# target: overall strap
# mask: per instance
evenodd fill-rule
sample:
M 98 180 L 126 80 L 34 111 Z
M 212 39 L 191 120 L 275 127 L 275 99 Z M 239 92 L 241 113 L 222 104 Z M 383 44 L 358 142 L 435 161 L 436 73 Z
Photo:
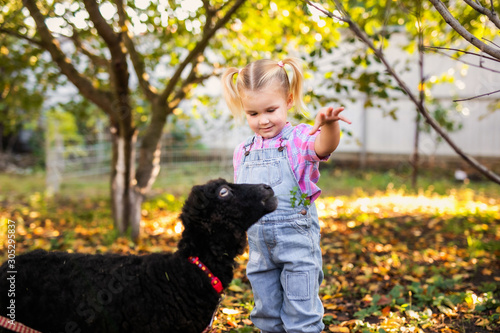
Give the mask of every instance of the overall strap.
M 246 147 L 250 145 L 254 142 L 255 138 L 255 135 L 251 135 L 253 136 L 248 137 L 245 142 L 244 147 Z
M 244 152 L 245 150 L 244 157 L 249 155 L 250 151 L 252 148 L 253 144 L 255 140 L 255 135 L 250 137 L 246 140 L 246 141 L 243 147 Z

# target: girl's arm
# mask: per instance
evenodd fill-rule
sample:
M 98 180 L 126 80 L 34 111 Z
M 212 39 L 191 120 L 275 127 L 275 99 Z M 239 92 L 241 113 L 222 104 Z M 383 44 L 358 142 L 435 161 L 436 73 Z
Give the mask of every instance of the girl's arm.
M 320 127 L 321 131 L 317 136 L 315 140 L 315 152 L 320 157 L 328 156 L 330 154 L 337 148 L 340 140 L 340 129 L 338 121 L 341 120 L 351 125 L 351 121 L 339 114 L 344 110 L 344 107 L 335 108 L 331 107 L 326 107 L 321 109 L 315 119 L 315 123 L 310 133 L 308 134 L 312 135 L 317 132 Z

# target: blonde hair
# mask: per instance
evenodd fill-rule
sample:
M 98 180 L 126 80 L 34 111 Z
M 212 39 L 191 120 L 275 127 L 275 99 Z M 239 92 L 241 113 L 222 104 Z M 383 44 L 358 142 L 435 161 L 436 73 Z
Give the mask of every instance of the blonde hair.
M 222 76 L 222 88 L 224 97 L 229 108 L 235 118 L 241 119 L 244 114 L 243 106 L 241 100 L 245 91 L 250 91 L 255 92 L 267 88 L 272 84 L 279 85 L 282 89 L 284 95 L 287 100 L 291 96 L 297 112 L 306 111 L 306 107 L 303 100 L 303 77 L 300 59 L 294 58 L 287 58 L 281 61 L 277 61 L 265 59 L 258 60 L 249 64 L 240 70 L 234 67 L 227 69 Z M 293 71 L 290 80 L 284 65 L 289 65 Z M 237 75 L 236 79 L 233 78 Z

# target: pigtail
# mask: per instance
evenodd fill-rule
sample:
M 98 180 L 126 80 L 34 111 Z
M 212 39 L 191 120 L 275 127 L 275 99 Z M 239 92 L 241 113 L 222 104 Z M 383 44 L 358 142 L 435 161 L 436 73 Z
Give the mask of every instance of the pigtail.
M 294 105 L 297 113 L 307 112 L 307 108 L 304 102 L 303 97 L 303 83 L 304 79 L 302 71 L 302 64 L 299 58 L 287 58 L 282 60 L 283 64 L 288 65 L 292 68 L 293 72 L 292 77 L 290 81 L 290 92 L 292 95 L 294 101 Z
M 227 104 L 233 115 L 237 120 L 242 120 L 244 113 L 243 106 L 241 100 L 244 91 L 258 91 L 267 87 L 269 84 L 278 85 L 282 88 L 283 94 L 287 99 L 290 95 L 293 99 L 295 112 L 304 114 L 307 110 L 303 98 L 303 84 L 302 63 L 300 59 L 296 58 L 287 58 L 281 61 L 265 59 L 258 60 L 249 64 L 240 70 L 234 67 L 227 69 L 223 74 L 221 79 L 223 94 Z M 292 70 L 291 80 L 287 72 L 288 65 Z
M 234 67 L 229 68 L 223 73 L 221 82 L 222 84 L 222 89 L 225 100 L 231 112 L 235 118 L 240 119 L 243 113 L 242 111 L 241 98 L 237 88 L 237 84 L 234 79 L 234 75 L 239 73 L 238 69 Z

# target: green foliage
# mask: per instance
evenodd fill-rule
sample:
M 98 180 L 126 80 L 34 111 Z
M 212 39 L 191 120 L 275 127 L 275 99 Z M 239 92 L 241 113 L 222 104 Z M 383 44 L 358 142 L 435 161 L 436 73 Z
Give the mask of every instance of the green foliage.
M 83 143 L 83 139 L 81 135 L 79 135 L 78 130 L 76 117 L 71 113 L 60 108 L 49 110 L 46 114 L 46 119 L 47 123 L 45 136 L 46 134 L 51 143 L 55 140 L 56 133 L 61 136 L 61 139 L 66 143 L 70 143 L 75 145 Z
M 206 51 L 197 56 L 193 72 L 197 79 L 180 90 L 182 82 L 177 82 L 175 87 L 180 93 L 170 95 L 168 102 L 175 106 L 179 98 L 193 101 L 191 112 L 184 114 L 177 108 L 169 124 L 169 129 L 182 130 L 183 137 L 192 129 L 193 119 L 220 116 L 217 99 L 199 92 L 193 97 L 194 88 L 201 87 L 210 76 L 219 75 L 224 67 L 231 66 L 241 67 L 258 58 L 281 58 L 285 56 L 307 53 L 323 45 L 333 47 L 339 35 L 331 22 L 317 17 L 304 16 L 302 8 L 305 4 L 281 0 L 277 1 L 247 1 L 234 15 L 227 25 L 220 28 L 213 37 L 208 40 Z M 189 53 L 214 27 L 215 22 L 228 11 L 236 1 L 230 0 L 210 1 L 211 10 L 200 1 L 153 1 L 144 2 L 126 1 L 126 26 L 122 26 L 113 1 L 99 1 L 100 10 L 107 23 L 115 32 L 122 31 L 130 35 L 134 43 L 138 63 L 143 66 L 144 74 L 133 73 L 132 66 L 128 69 L 131 75 L 131 82 L 137 82 L 132 77 L 139 75 L 148 79 L 153 89 L 161 93 L 169 83 L 173 74 Z M 81 77 L 87 79 L 94 88 L 111 95 L 113 90 L 109 68 L 110 52 L 105 42 L 90 19 L 83 2 L 78 0 L 52 1 L 41 0 L 37 2 L 49 30 L 61 40 L 66 59 L 75 69 Z M 40 40 L 40 35 L 28 11 L 20 2 L 7 2 L 3 0 L 0 16 L 2 47 L 2 56 L 9 50 L 9 57 L 2 63 L 11 65 L 14 72 L 32 78 L 32 86 L 44 88 L 67 83 L 59 68 L 54 67 L 49 54 L 44 52 Z M 95 123 L 103 119 L 96 111 L 96 107 L 79 96 L 74 96 L 67 104 L 60 107 L 74 114 L 79 135 L 95 134 Z M 152 100 L 135 84 L 129 84 L 134 124 L 141 137 L 152 122 Z M 41 107 L 42 95 L 27 96 L 28 92 L 0 101 L 11 106 L 9 113 L 3 118 L 12 122 L 9 126 L 23 122 L 21 109 L 29 108 L 14 105 L 25 101 L 36 107 Z M 7 85 L 17 81 L 22 88 L 26 78 L 18 80 L 15 75 L 4 76 Z M 26 117 L 38 118 L 38 113 L 27 113 Z M 188 66 L 182 74 L 183 79 L 192 68 Z M 75 76 L 70 81 L 74 83 Z
M 43 95 L 45 88 L 35 85 L 33 81 L 34 75 L 28 70 L 37 66 L 38 60 L 39 52 L 28 47 L 26 51 L 18 49 L 23 44 L 18 42 L 13 48 L 11 43 L 17 43 L 14 39 L 6 35 L 5 37 L 0 39 L 0 125 L 3 126 L 4 134 L 10 134 L 17 131 L 25 122 L 31 122 L 36 119 L 40 111 L 43 101 Z
M 367 35 L 376 48 L 385 51 L 392 66 L 399 75 L 404 74 L 418 65 L 418 52 L 427 52 L 430 47 L 443 47 L 459 49 L 465 51 L 473 49 L 469 43 L 461 38 L 457 38 L 457 33 L 447 25 L 445 21 L 429 2 L 421 0 L 415 1 L 402 0 L 396 1 L 367 1 L 345 0 L 340 2 L 350 17 Z M 322 74 L 322 85 L 328 92 L 320 96 L 312 91 L 308 93 L 308 98 L 315 103 L 322 105 L 333 102 L 342 104 L 344 99 L 348 98 L 353 102 L 363 98 L 365 108 L 375 108 L 384 110 L 384 115 L 397 119 L 398 109 L 390 107 L 390 102 L 401 96 L 401 89 L 378 64 L 381 61 L 374 56 L 373 51 L 357 40 L 347 28 L 345 23 L 330 19 L 341 33 L 342 37 L 336 49 L 314 50 L 310 53 L 310 67 Z M 425 73 L 425 84 L 410 86 L 417 93 L 422 90 L 425 104 L 441 127 L 448 132 L 458 131 L 462 126 L 459 111 L 459 105 L 449 106 L 440 105 L 438 100 L 433 97 L 433 87 L 443 83 L 449 83 L 453 79 L 443 68 L 443 73 Z M 496 29 L 488 29 L 488 19 L 463 2 L 445 2 L 451 13 L 456 18 L 477 38 L 482 38 L 487 35 L 484 40 L 493 40 Z M 332 2 L 320 5 L 334 15 L 340 15 Z M 329 54 L 332 61 L 323 60 L 325 52 Z M 465 53 L 458 52 L 454 56 L 459 59 Z M 421 38 L 424 48 L 420 49 L 418 42 Z M 430 127 L 423 126 L 428 132 Z M 395 57 L 390 56 L 395 53 L 399 55 Z
M 159 195 L 148 201 L 143 205 L 143 209 L 147 211 L 163 210 L 168 211 L 180 211 L 184 202 L 185 198 L 183 197 L 177 197 L 169 193 L 164 193 L 166 194 Z
M 18 28 L 14 31 L 21 36 L 33 29 L 24 25 L 25 15 L 21 1 L 12 1 L 0 0 L 0 47 L 0 123 L 3 127 L 4 134 L 9 134 L 18 131 L 21 127 L 34 126 L 40 114 L 46 93 L 64 80 L 54 71 L 53 63 L 43 56 L 43 52 L 38 46 L 31 43 L 26 39 L 16 38 L 16 35 L 4 32 L 13 26 Z
M 302 193 L 299 197 L 298 195 L 300 191 L 298 187 L 294 187 L 290 192 L 290 199 L 291 207 L 293 208 L 302 206 L 307 207 L 311 204 L 311 202 L 306 193 Z

